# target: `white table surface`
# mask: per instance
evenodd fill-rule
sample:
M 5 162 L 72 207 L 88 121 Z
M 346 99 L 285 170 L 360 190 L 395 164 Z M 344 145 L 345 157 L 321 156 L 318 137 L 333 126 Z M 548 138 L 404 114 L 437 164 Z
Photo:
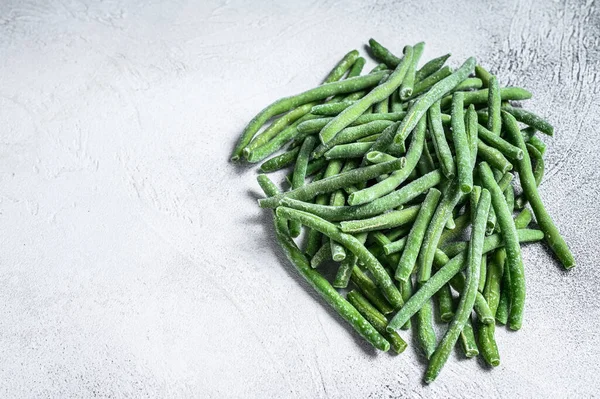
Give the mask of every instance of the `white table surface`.
M 599 104 L 600 12 L 595 1 L 508 0 L 504 2 L 338 1 L 148 1 L 8 0 L 0 3 L 0 282 L 0 398 L 129 397 L 202 398 L 475 397 L 588 397 L 600 391 L 598 358 L 600 209 Z M 402 356 L 377 354 L 320 301 L 284 258 L 274 242 L 270 214 L 257 208 L 256 170 L 228 163 L 229 152 L 245 125 L 266 103 L 316 85 L 346 51 L 363 46 L 371 36 L 399 53 L 404 44 L 426 41 L 425 59 L 452 51 L 451 65 L 456 66 L 472 54 L 499 76 L 502 84 L 522 85 L 535 94 L 526 107 L 544 116 L 556 127 L 555 138 L 543 137 L 548 146 L 542 197 L 577 258 L 577 268 L 565 273 L 543 245 L 526 246 L 523 251 L 528 289 L 524 327 L 518 333 L 497 329 L 502 365 L 491 371 L 480 362 L 454 353 L 437 381 L 428 388 L 421 383 L 425 363 L 413 343 Z

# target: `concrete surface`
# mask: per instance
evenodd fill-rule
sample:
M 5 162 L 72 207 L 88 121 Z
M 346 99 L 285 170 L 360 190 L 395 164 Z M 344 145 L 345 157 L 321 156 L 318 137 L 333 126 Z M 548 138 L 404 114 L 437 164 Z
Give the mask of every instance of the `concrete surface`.
M 0 3 L 0 282 L 0 398 L 134 397 L 197 398 L 480 397 L 591 397 L 600 391 L 598 359 L 600 206 L 599 112 L 600 12 L 596 1 L 421 2 L 417 1 L 251 1 L 231 0 L 175 1 L 157 0 L 61 1 L 6 0 Z M 454 354 L 436 383 L 426 388 L 421 384 L 424 362 L 413 345 L 401 357 L 375 353 L 316 298 L 274 246 L 270 215 L 256 207 L 255 170 L 227 163 L 230 150 L 246 122 L 267 103 L 317 84 L 344 52 L 364 45 L 371 36 L 398 52 L 404 44 L 426 40 L 425 59 L 450 51 L 454 67 L 471 54 L 499 75 L 502 84 L 522 85 L 535 93 L 527 107 L 547 117 L 556 127 L 555 138 L 547 137 L 547 171 L 541 190 L 549 210 L 575 253 L 578 268 L 564 273 L 543 245 L 524 248 L 528 293 L 524 328 L 517 333 L 497 332 L 503 364 L 491 372 L 479 362 Z

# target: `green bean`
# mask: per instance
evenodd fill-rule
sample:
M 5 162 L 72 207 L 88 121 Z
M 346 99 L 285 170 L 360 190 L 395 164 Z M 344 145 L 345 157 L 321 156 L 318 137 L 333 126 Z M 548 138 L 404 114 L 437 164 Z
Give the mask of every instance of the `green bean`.
M 377 133 L 363 138 L 358 139 L 356 142 L 368 142 L 372 144 L 381 136 L 381 133 Z
M 477 153 L 479 158 L 484 162 L 489 163 L 491 167 L 497 169 L 503 173 L 505 173 L 513 169 L 513 164 L 507 160 L 504 156 L 500 151 L 493 147 L 489 146 L 482 141 L 478 139 L 477 146 Z
M 375 121 L 385 120 L 392 121 L 398 121 L 404 118 L 406 114 L 405 112 L 399 112 L 400 113 L 369 114 L 365 114 L 360 116 L 355 120 L 351 122 L 348 126 L 356 126 Z M 332 121 L 336 118 L 334 117 L 319 117 L 298 125 L 297 129 L 300 134 L 314 134 L 320 131 Z
M 369 152 L 377 151 L 384 152 L 388 152 L 391 143 L 392 143 L 395 130 L 400 123 L 398 120 L 391 125 L 385 129 L 383 131 L 380 137 L 373 144 Z
M 501 130 L 501 117 L 500 113 L 501 109 L 501 99 L 500 88 L 496 76 L 491 76 L 489 81 L 488 100 L 488 117 L 487 128 L 492 135 L 499 137 Z
M 417 282 L 424 283 L 431 277 L 431 271 L 434 255 L 436 250 L 445 224 L 447 220 L 451 215 L 453 210 L 460 198 L 462 194 L 457 184 L 453 181 L 437 207 L 429 225 L 426 231 L 424 239 L 417 260 Z
M 546 241 L 561 262 L 565 268 L 569 269 L 575 266 L 575 261 L 567 245 L 554 224 L 550 216 L 545 209 L 538 192 L 534 176 L 532 171 L 530 158 L 522 136 L 519 130 L 515 119 L 509 114 L 503 111 L 502 116 L 504 125 L 508 136 L 512 143 L 516 145 L 524 151 L 524 155 L 522 159 L 517 162 L 517 169 L 522 187 L 526 197 L 529 202 L 534 213 L 538 224 L 545 235 Z
M 259 129 L 272 117 L 290 110 L 291 109 L 305 104 L 324 99 L 333 95 L 341 93 L 349 93 L 377 85 L 386 72 L 379 72 L 373 74 L 347 79 L 339 82 L 335 81 L 330 82 L 296 95 L 280 99 L 268 106 L 253 118 L 244 131 L 233 152 L 232 160 L 236 160 L 240 158 L 243 150 L 250 142 Z
M 459 335 L 460 341 L 464 352 L 466 357 L 469 358 L 475 357 L 479 355 L 479 352 L 474 333 L 470 316 L 466 321 L 464 326 L 462 330 Z
M 363 97 L 368 93 L 368 89 L 364 89 L 362 90 L 356 91 L 352 93 L 345 95 L 344 100 L 349 101 L 355 101 L 362 98 Z M 388 70 L 386 65 L 384 64 L 379 64 L 370 71 L 369 74 L 375 73 L 377 72 L 384 71 L 388 73 L 392 72 Z
M 411 297 L 397 313 L 388 325 L 388 329 L 397 329 L 402 325 L 419 310 L 425 301 L 433 296 L 442 286 L 446 284 L 465 266 L 466 254 L 466 247 L 465 249 L 441 266 L 439 270 L 416 292 Z M 485 237 L 482 254 L 495 250 L 503 245 L 501 236 L 497 234 Z M 543 238 L 543 234 L 540 230 L 523 229 L 518 231 L 519 241 L 534 241 Z M 436 255 L 440 252 L 436 251 Z
M 292 164 L 296 161 L 297 156 L 300 149 L 299 147 L 293 149 L 282 154 L 272 158 L 263 163 L 260 167 L 261 172 L 268 173 L 276 171 Z
M 348 72 L 346 79 L 354 77 L 360 76 L 363 69 L 366 63 L 366 59 L 362 57 L 358 57 Z M 343 100 L 348 96 L 340 94 L 333 97 L 329 102 L 338 102 Z
M 474 305 L 477 291 L 481 260 L 485 235 L 485 226 L 490 205 L 490 194 L 486 189 L 482 190 L 480 201 L 478 204 L 469 246 L 468 254 L 467 277 L 465 288 L 462 294 L 454 317 L 450 324 L 448 329 L 432 356 L 426 372 L 425 380 L 426 384 L 432 382 L 439 374 L 466 323 L 470 315 Z
M 399 91 L 401 100 L 406 100 L 411 97 L 413 90 L 413 86 L 415 82 L 415 77 L 418 64 L 424 49 L 424 42 L 420 42 L 412 47 L 412 56 L 410 64 L 403 80 L 400 87 Z M 408 52 L 407 48 L 411 46 L 405 46 L 405 57 Z
M 417 100 L 409 109 L 406 116 L 398 128 L 394 141 L 398 143 L 403 142 L 409 132 L 413 130 L 419 121 L 431 106 L 434 103 L 439 100 L 448 92 L 457 86 L 461 82 L 466 79 L 473 70 L 475 63 L 475 59 L 471 57 L 457 70 L 451 75 L 443 79 L 437 83 L 426 93 Z
M 385 270 L 373 255 L 369 253 L 363 245 L 353 236 L 342 232 L 334 225 L 320 218 L 308 213 L 280 206 L 276 210 L 277 215 L 288 219 L 300 221 L 303 225 L 317 230 L 343 245 L 350 251 L 356 255 L 358 259 L 364 263 L 375 279 L 377 284 L 390 303 L 395 308 L 403 304 L 401 296 L 390 277 Z
M 536 242 L 540 241 L 544 238 L 544 234 L 540 230 L 532 229 L 518 229 L 517 232 L 518 241 L 522 243 Z M 449 257 L 453 257 L 467 249 L 468 242 L 464 241 L 459 241 L 444 245 L 441 250 L 443 252 Z M 486 241 L 486 245 L 494 247 L 502 246 L 501 239 L 501 234 L 495 233 L 486 237 L 490 241 Z
M 510 270 L 505 266 L 503 273 L 501 282 L 501 286 L 500 297 L 498 305 L 495 316 L 498 322 L 503 325 L 507 324 L 510 312 L 511 304 L 512 300 L 511 285 Z
M 422 154 L 417 166 L 422 165 L 422 172 L 419 174 L 424 175 L 436 169 L 432 154 L 431 154 L 427 145 L 424 145 Z M 424 120 L 427 117 L 423 117 Z
M 281 223 L 278 222 L 276 217 L 276 232 L 278 241 L 286 256 L 302 276 L 333 309 L 345 320 L 364 338 L 376 348 L 385 351 L 389 350 L 390 344 L 365 318 L 330 285 L 328 281 L 310 267 L 306 258 L 297 247 L 293 240 L 285 232 Z
M 368 300 L 383 314 L 389 314 L 393 312 L 394 308 L 389 303 L 385 297 L 381 294 L 376 285 L 358 266 L 355 266 L 352 271 L 351 280 Z
M 266 175 L 262 174 L 261 174 L 257 176 L 257 181 L 259 184 L 261 188 L 267 196 L 272 196 L 277 195 L 281 193 L 281 191 Z
M 494 336 L 495 327 L 494 324 L 485 325 L 483 324 L 478 327 L 478 338 L 479 346 L 481 350 L 481 354 L 484 359 L 489 365 L 493 367 L 497 367 L 500 363 L 500 358 L 496 342 Z
M 542 118 L 535 114 L 529 111 L 525 110 L 521 108 L 517 108 L 507 105 L 502 107 L 503 110 L 511 114 L 516 120 L 525 124 L 537 130 L 550 136 L 553 136 L 554 130 L 553 126 Z
M 332 284 L 335 288 L 346 288 L 353 272 L 354 267 L 357 265 L 357 257 L 353 253 L 349 253 L 341 262 L 340 266 L 339 266 L 334 280 Z M 355 236 L 361 244 L 365 243 L 368 234 L 360 234 Z
M 515 200 L 514 189 L 512 185 L 507 188 L 507 189 L 503 191 L 508 208 L 511 214 L 514 212 L 514 202 Z
M 268 142 L 244 155 L 247 161 L 253 163 L 263 160 L 279 150 L 290 140 L 295 137 L 297 138 L 300 145 L 305 137 L 301 139 L 298 136 L 297 127 L 303 122 L 318 118 L 316 115 L 307 114 L 297 120 Z
M 483 292 L 485 284 L 487 273 L 487 255 L 483 255 L 481 261 L 480 274 L 478 290 L 480 293 Z M 492 317 L 493 319 L 493 314 Z
M 522 88 L 516 87 L 505 87 L 500 89 L 501 101 L 517 101 L 530 99 L 533 96 L 530 92 Z M 465 92 L 464 102 L 465 106 L 472 104 L 476 105 L 481 104 L 486 104 L 489 93 L 489 89 L 483 89 L 470 92 Z M 452 100 L 451 96 L 446 96 L 441 101 L 441 108 L 444 109 L 448 108 L 451 104 Z
M 444 66 L 436 72 L 421 80 L 417 81 L 413 89 L 412 98 L 416 98 L 421 94 L 427 91 L 438 82 L 452 74 L 452 69 L 448 66 Z
M 329 243 L 325 243 L 317 250 L 315 254 L 311 259 L 310 264 L 312 268 L 317 268 L 323 263 L 332 259 L 331 247 Z
M 447 322 L 451 321 L 454 316 L 453 303 L 453 299 L 450 287 L 448 283 L 440 288 L 436 294 L 436 297 L 438 301 L 439 313 L 440 320 L 443 322 Z
M 428 111 L 427 116 L 428 126 L 430 131 L 436 154 L 440 163 L 440 168 L 442 172 L 447 179 L 452 179 L 455 175 L 455 166 L 453 157 L 444 133 L 441 119 L 440 102 L 436 101 Z
M 369 41 L 369 44 L 374 57 L 380 61 L 384 63 L 390 68 L 395 68 L 401 63 L 402 59 L 397 57 L 375 40 L 371 38 Z
M 445 229 L 440 237 L 439 244 L 440 246 L 449 241 L 455 239 L 463 233 L 465 228 L 469 225 L 471 219 L 469 214 L 464 214 L 455 219 L 455 228 L 451 230 Z
M 310 111 L 311 114 L 321 116 L 335 116 L 354 103 L 354 101 L 343 100 L 343 101 L 330 103 L 320 104 L 313 106 Z
M 412 281 L 408 280 L 407 281 L 403 281 L 399 283 L 399 287 L 404 301 L 408 301 L 412 295 L 413 291 L 412 285 Z M 402 327 L 401 325 L 401 329 L 406 330 L 410 329 L 411 327 L 411 323 L 409 319 Z
M 441 69 L 446 61 L 452 54 L 446 54 L 439 57 L 433 59 L 429 61 L 420 69 L 416 73 L 415 78 L 415 82 L 421 81 Z
M 543 178 L 545 167 L 544 161 L 542 155 L 537 148 L 529 143 L 526 143 L 526 147 L 530 157 L 534 159 L 533 174 L 536 185 L 538 188 Z M 527 201 L 523 193 L 515 199 L 515 203 L 517 208 L 522 209 L 526 205 Z
M 330 243 L 332 255 L 332 259 L 337 262 L 342 262 L 346 257 L 346 252 L 344 247 L 338 243 L 330 239 Z M 330 201 L 330 205 L 335 206 L 343 206 L 345 202 L 345 198 L 342 190 L 338 190 L 332 194 Z
M 348 199 L 348 204 L 353 205 L 358 205 L 365 204 L 383 196 L 391 192 L 405 180 L 416 166 L 422 154 L 425 139 L 426 125 L 426 119 L 422 118 L 416 126 L 406 157 L 406 166 L 392 173 L 388 178 L 369 187 L 351 194 Z
M 499 249 L 493 253 L 491 259 L 484 289 L 482 293 L 493 315 L 495 316 L 497 310 L 500 297 L 500 285 L 506 257 L 506 253 L 504 249 Z
M 479 65 L 478 64 L 475 68 L 475 75 L 482 80 L 484 87 L 489 87 L 489 82 L 492 76 L 492 74 L 486 70 L 486 69 Z
M 370 107 L 374 104 L 388 98 L 394 90 L 398 88 L 403 80 L 409 67 L 412 57 L 412 49 L 408 50 L 401 62 L 384 83 L 379 85 L 372 90 L 364 97 L 354 103 L 343 111 L 325 126 L 320 130 L 319 136 L 322 143 L 327 146 L 328 142 L 332 140 L 341 130 L 349 125 L 359 117 Z
M 284 197 L 307 201 L 319 194 L 331 192 L 362 181 L 366 181 L 374 178 L 382 174 L 389 173 L 402 167 L 405 162 L 405 159 L 398 159 L 393 161 L 374 165 L 356 169 L 307 184 L 301 187 L 273 197 L 259 200 L 259 205 L 264 208 L 276 208 Z
M 316 144 L 316 138 L 312 137 L 307 137 L 301 148 L 297 157 L 292 180 L 292 189 L 296 189 L 303 186 L 305 183 L 307 166 L 310 155 Z M 301 229 L 301 225 L 296 222 L 290 222 L 289 232 L 292 237 L 296 237 L 300 235 Z
M 467 78 L 453 89 L 451 92 L 452 93 L 459 91 L 466 91 L 480 89 L 482 86 L 482 81 L 478 78 Z
M 464 193 L 469 193 L 473 185 L 473 166 L 470 159 L 471 157 L 470 147 L 466 135 L 463 113 L 464 92 L 455 92 L 452 97 L 452 137 L 456 154 L 456 164 L 459 189 Z
M 372 143 L 358 143 L 354 143 L 335 145 L 324 154 L 326 160 L 339 159 L 356 158 L 364 156 L 368 152 L 371 147 Z
M 417 259 L 426 230 L 432 218 L 440 199 L 441 192 L 435 188 L 431 188 L 421 206 L 417 217 L 409 234 L 395 274 L 395 279 L 401 281 L 408 280 L 412 272 Z
M 370 151 L 366 154 L 365 158 L 372 164 L 376 164 L 384 162 L 388 162 L 393 160 L 397 158 L 383 152 L 375 151 Z
M 397 227 L 413 222 L 416 218 L 419 212 L 420 205 L 416 205 L 399 211 L 392 211 L 381 215 L 366 219 L 345 221 L 340 222 L 340 228 L 345 233 L 356 233 L 372 231 Z
M 531 136 L 527 142 L 529 144 L 533 146 L 543 155 L 545 154 L 546 149 L 546 145 L 539 137 L 535 136 Z
M 350 143 L 354 142 L 359 139 L 376 133 L 380 133 L 395 122 L 387 120 L 378 120 L 370 122 L 364 124 L 346 128 L 339 132 L 330 142 L 328 146 L 319 145 L 313 154 L 313 158 L 318 158 L 327 152 L 328 148 L 341 144 Z
M 431 300 L 426 300 L 422 307 L 417 313 L 416 321 L 417 339 L 427 359 L 430 359 L 435 350 L 437 342 L 437 339 L 433 325 L 433 305 Z
M 478 134 L 482 141 L 501 152 L 505 156 L 513 160 L 518 160 L 522 159 L 523 155 L 523 151 L 517 147 L 516 147 L 492 132 L 480 125 L 478 125 Z
M 322 235 L 318 231 L 310 229 L 307 235 L 307 244 L 306 253 L 313 257 L 315 251 L 320 247 L 321 239 Z M 342 169 L 343 162 L 340 160 L 333 160 L 328 163 L 323 175 L 322 178 L 326 178 L 332 176 L 337 175 Z M 323 205 L 328 204 L 329 196 L 322 194 L 315 197 L 315 204 L 319 205 Z M 344 169 L 346 166 L 344 164 Z
M 375 216 L 387 211 L 398 207 L 417 197 L 426 191 L 440 183 L 442 176 L 440 171 L 436 170 L 415 180 L 403 187 L 387 195 L 367 204 L 359 206 L 350 206 L 340 207 L 322 206 L 300 201 L 284 196 L 281 202 L 284 205 L 296 209 L 308 212 L 325 219 L 333 222 L 347 220 L 363 219 Z
M 406 342 L 395 332 L 391 333 L 386 331 L 387 320 L 384 315 L 380 313 L 377 309 L 370 304 L 368 300 L 355 290 L 351 290 L 347 295 L 348 300 L 373 326 L 381 334 L 389 341 L 392 349 L 398 354 L 403 352 L 407 346 Z
M 387 234 L 386 232 L 386 237 L 391 241 L 395 241 L 401 237 L 406 236 L 410 231 L 410 226 L 402 226 L 397 228 L 391 229 Z
M 474 310 L 478 318 L 482 323 L 487 324 L 492 324 L 494 321 L 494 316 L 491 311 L 486 301 L 482 294 L 478 291 L 476 295 L 474 306 Z M 457 273 L 450 281 L 450 285 L 456 290 L 460 292 L 464 291 L 465 283 L 465 276 L 461 273 Z M 466 243 L 468 247 L 468 243 Z
M 386 98 L 379 102 L 373 105 L 372 110 L 372 112 L 377 113 L 388 113 L 389 111 L 389 97 L 386 97 Z M 379 83 L 382 84 L 388 79 L 386 78 L 382 78 L 382 81 Z
M 521 327 L 525 296 L 525 285 L 524 272 L 516 228 L 510 212 L 508 208 L 502 191 L 498 186 L 488 165 L 485 162 L 480 164 L 479 171 L 482 182 L 492 195 L 492 201 L 505 244 L 505 250 L 507 254 L 507 265 L 511 274 L 511 286 L 512 300 L 511 313 L 509 319 L 509 327 L 514 330 L 518 330 Z

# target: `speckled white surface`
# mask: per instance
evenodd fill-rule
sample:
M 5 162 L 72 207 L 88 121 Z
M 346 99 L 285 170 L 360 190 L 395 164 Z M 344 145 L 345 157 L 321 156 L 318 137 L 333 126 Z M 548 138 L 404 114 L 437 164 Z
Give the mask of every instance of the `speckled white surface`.
M 420 2 L 416 1 L 251 1 L 221 0 L 177 1 L 157 0 L 61 1 L 6 0 L 0 3 L 0 296 L 0 398 L 128 397 L 203 398 L 448 397 L 591 397 L 600 391 L 598 358 L 600 206 L 599 112 L 600 12 L 595 1 Z M 503 84 L 521 84 L 535 94 L 527 106 L 549 119 L 556 126 L 556 137 L 548 138 L 547 171 L 541 194 L 576 256 L 578 267 L 566 274 L 541 245 L 524 248 L 528 288 L 525 324 L 519 333 L 497 332 L 503 364 L 491 372 L 480 363 L 454 354 L 435 385 L 422 386 L 423 360 L 412 347 L 399 357 L 376 353 L 317 300 L 275 247 L 269 214 L 256 207 L 255 171 L 227 163 L 229 152 L 246 122 L 267 102 L 317 84 L 330 67 L 349 49 L 362 47 L 371 35 L 398 52 L 403 44 L 425 39 L 427 59 L 451 50 L 455 66 L 471 54 L 499 75 Z

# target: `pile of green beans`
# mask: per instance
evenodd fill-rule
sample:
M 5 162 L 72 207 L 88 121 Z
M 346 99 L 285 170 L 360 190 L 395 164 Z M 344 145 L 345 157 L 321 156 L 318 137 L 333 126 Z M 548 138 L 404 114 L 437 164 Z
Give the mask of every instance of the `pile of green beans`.
M 522 244 L 544 240 L 567 270 L 575 266 L 574 257 L 542 203 L 538 188 L 543 179 L 545 145 L 536 133 L 552 136 L 555 130 L 549 122 L 511 102 L 530 99 L 530 92 L 520 87 L 500 87 L 498 78 L 469 57 L 457 70 L 445 65 L 450 55 L 441 55 L 418 67 L 425 47 L 422 42 L 404 46 L 398 55 L 371 38 L 371 53 L 380 65 L 361 76 L 365 61 L 355 49 L 343 56 L 320 86 L 276 101 L 253 118 L 236 145 L 231 160 L 261 161 L 280 151 L 262 164 L 258 181 L 267 198 L 258 200 L 260 207 L 273 210 L 277 240 L 291 263 L 328 304 L 377 350 L 403 352 L 410 341 L 402 330 L 413 328 L 424 357 L 430 360 L 423 380 L 429 384 L 437 378 L 458 341 L 466 358 L 480 357 L 493 368 L 501 363 L 495 336 L 496 325 L 505 325 L 512 330 L 529 327 L 526 316 L 526 280 L 521 251 Z M 265 174 L 286 169 L 293 171 L 287 176 L 288 190 L 282 190 Z M 436 335 L 435 323 L 447 325 L 443 338 Z

